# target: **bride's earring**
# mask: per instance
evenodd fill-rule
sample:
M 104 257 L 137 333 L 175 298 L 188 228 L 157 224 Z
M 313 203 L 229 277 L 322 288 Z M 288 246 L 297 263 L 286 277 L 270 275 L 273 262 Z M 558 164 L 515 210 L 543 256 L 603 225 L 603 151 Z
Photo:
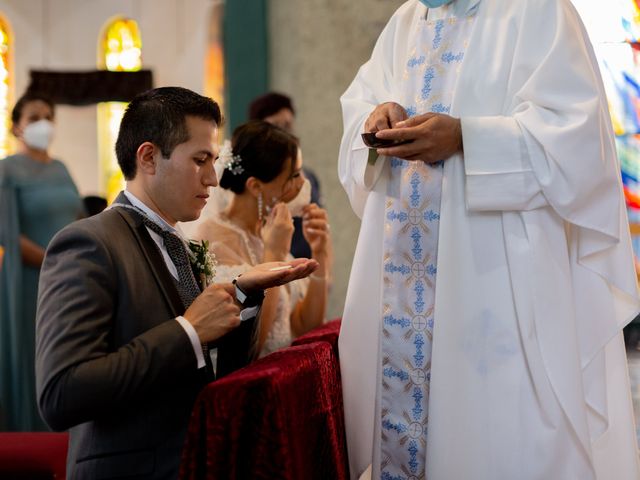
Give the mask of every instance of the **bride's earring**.
M 261 225 L 263 221 L 263 199 L 262 194 L 260 191 L 257 198 L 258 214 L 258 218 Z

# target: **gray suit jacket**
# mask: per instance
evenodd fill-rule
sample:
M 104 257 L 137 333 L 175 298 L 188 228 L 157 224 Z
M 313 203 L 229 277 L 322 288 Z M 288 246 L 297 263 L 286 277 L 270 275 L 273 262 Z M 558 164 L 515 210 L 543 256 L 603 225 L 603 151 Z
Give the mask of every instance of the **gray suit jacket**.
M 69 478 L 82 479 L 131 478 L 176 478 L 188 420 L 196 396 L 207 380 L 203 370 L 197 370 L 195 355 L 187 334 L 174 318 L 185 312 L 174 284 L 159 251 L 142 223 L 125 209 L 116 208 L 70 225 L 57 234 L 48 247 L 40 279 L 36 341 L 36 378 L 39 404 L 43 417 L 54 431 L 70 429 L 71 438 L 68 460 Z M 125 204 L 126 198 L 122 194 L 117 201 Z

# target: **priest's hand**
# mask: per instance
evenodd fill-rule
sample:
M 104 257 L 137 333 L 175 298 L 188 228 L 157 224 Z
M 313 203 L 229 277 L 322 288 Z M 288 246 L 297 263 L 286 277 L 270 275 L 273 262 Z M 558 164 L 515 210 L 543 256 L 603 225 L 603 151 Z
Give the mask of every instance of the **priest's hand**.
M 237 284 L 243 291 L 249 294 L 269 288 L 289 283 L 290 281 L 306 277 L 318 268 L 318 262 L 312 259 L 300 258 L 286 262 L 269 262 L 260 264 L 247 271 L 237 278 Z
M 393 128 L 397 123 L 407 119 L 408 115 L 404 107 L 394 102 L 387 102 L 377 106 L 369 116 L 365 123 L 365 132 L 375 132 L 386 129 Z
M 446 159 L 463 150 L 462 133 L 460 119 L 443 114 L 431 113 L 418 115 L 397 123 L 394 128 L 379 131 L 376 136 L 381 139 L 403 140 L 410 140 L 412 142 L 393 147 L 376 149 L 378 154 L 391 157 L 395 157 L 407 160 L 422 161 L 426 163 L 434 163 Z

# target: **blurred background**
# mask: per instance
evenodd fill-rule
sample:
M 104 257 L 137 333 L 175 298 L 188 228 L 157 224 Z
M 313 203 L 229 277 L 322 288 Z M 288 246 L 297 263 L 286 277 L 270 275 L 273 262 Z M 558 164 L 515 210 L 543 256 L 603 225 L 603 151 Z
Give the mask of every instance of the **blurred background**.
M 35 81 L 56 96 L 56 133 L 51 150 L 53 156 L 64 161 L 83 196 L 98 195 L 111 199 L 124 185 L 112 150 L 125 102 L 95 102 L 118 91 L 90 91 L 91 75 L 101 70 L 151 73 L 123 77 L 118 84 L 129 84 L 124 90 L 133 91 L 150 78 L 152 86 L 181 86 L 212 97 L 221 104 L 226 120 L 225 135 L 247 119 L 247 107 L 252 99 L 269 91 L 281 92 L 292 97 L 296 110 L 295 132 L 301 140 L 305 164 L 314 170 L 321 184 L 322 200 L 330 215 L 335 254 L 335 273 L 328 314 L 330 318 L 341 315 L 351 262 L 359 227 L 359 220 L 352 212 L 337 177 L 337 155 L 342 129 L 339 97 L 351 81 L 360 65 L 368 59 L 376 39 L 391 14 L 403 2 L 399 0 L 307 0 L 300 2 L 283 0 L 0 0 L 0 159 L 14 151 L 16 145 L 10 133 L 10 111 L 17 98 Z M 78 96 L 80 87 L 87 92 Z
M 337 155 L 342 129 L 339 99 L 362 63 L 368 59 L 378 34 L 402 0 L 303 0 L 125 0 L 0 0 L 0 159 L 15 151 L 16 144 L 9 131 L 11 109 L 16 99 L 32 85 L 49 90 L 57 103 L 56 135 L 51 149 L 54 157 L 63 159 L 83 196 L 98 195 L 111 200 L 123 185 L 112 148 L 126 102 L 104 101 L 125 98 L 142 87 L 179 85 L 210 96 L 220 103 L 227 121 L 224 136 L 247 119 L 247 106 L 253 98 L 272 90 L 292 97 L 296 110 L 295 132 L 301 140 L 305 164 L 316 172 L 321 185 L 322 201 L 330 216 L 335 255 L 335 273 L 328 314 L 329 318 L 341 315 L 359 224 L 337 179 Z M 595 47 L 609 99 L 636 251 L 640 251 L 640 106 L 640 9 L 636 0 L 614 0 L 607 2 L 572 0 L 583 19 Z M 133 73 L 113 79 L 100 75 L 105 71 Z

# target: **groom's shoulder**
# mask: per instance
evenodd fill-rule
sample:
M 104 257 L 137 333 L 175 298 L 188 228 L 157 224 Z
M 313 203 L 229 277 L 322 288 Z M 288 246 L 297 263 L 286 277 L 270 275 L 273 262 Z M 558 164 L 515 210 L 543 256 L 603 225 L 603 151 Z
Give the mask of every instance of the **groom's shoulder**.
M 127 222 L 123 216 L 117 209 L 111 208 L 90 217 L 78 220 L 66 226 L 56 235 L 52 241 L 56 239 L 56 237 L 63 238 L 81 237 L 92 238 L 98 241 L 108 244 L 111 240 L 122 237 L 127 228 Z
M 97 232 L 102 232 L 107 233 L 126 227 L 126 221 L 119 209 L 115 208 L 109 208 L 93 216 L 79 220 L 69 225 L 69 227 L 81 230 L 87 230 Z

